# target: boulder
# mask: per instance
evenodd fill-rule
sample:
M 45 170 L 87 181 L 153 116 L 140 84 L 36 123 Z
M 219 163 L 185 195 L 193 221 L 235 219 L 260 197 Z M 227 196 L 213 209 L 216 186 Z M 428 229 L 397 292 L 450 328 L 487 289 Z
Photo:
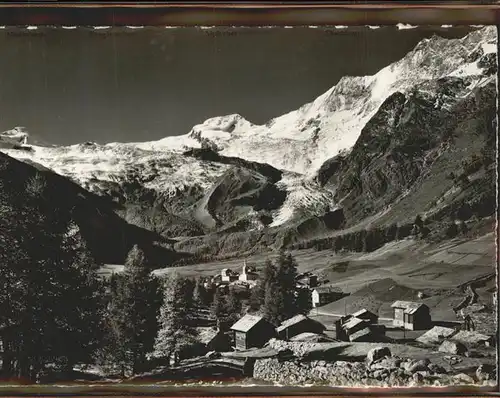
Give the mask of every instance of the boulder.
M 461 373 L 453 376 L 454 381 L 455 381 L 462 384 L 466 384 L 470 385 L 471 384 L 475 384 L 475 383 L 474 379 L 470 376 L 464 373 Z
M 369 365 L 370 365 L 374 362 L 385 357 L 391 357 L 391 352 L 389 348 L 380 346 L 374 348 L 369 351 L 366 358 L 368 366 Z
M 393 370 L 398 368 L 401 364 L 401 359 L 392 357 L 388 357 L 390 358 L 384 358 L 376 361 L 370 365 L 370 369 L 374 370 L 379 369 L 384 369 Z
M 421 371 L 428 371 L 429 369 L 430 361 L 427 359 L 424 359 L 420 360 L 411 360 L 413 361 L 403 363 L 402 366 L 408 373 L 413 373 Z
M 467 349 L 464 344 L 461 343 L 456 341 L 445 340 L 440 346 L 438 350 L 438 351 L 448 353 L 459 355 L 464 355 L 467 351 Z

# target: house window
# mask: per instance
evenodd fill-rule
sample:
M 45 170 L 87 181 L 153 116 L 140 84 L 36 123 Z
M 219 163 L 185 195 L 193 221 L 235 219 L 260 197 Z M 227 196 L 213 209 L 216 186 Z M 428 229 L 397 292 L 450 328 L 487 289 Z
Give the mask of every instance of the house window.
M 238 347 L 246 347 L 245 342 L 245 334 L 241 332 L 237 332 L 235 335 L 235 346 Z

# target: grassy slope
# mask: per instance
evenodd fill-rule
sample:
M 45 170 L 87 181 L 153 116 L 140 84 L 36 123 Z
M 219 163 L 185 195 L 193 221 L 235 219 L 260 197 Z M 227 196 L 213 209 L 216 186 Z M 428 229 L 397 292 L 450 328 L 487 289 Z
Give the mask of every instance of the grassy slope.
M 495 241 L 494 234 L 490 233 L 474 240 L 456 240 L 438 244 L 428 244 L 420 241 L 406 240 L 390 243 L 372 253 L 352 253 L 338 254 L 331 251 L 320 251 L 304 250 L 292 252 L 298 263 L 300 272 L 310 271 L 318 274 L 322 281 L 339 287 L 352 295 L 323 307 L 324 311 L 343 314 L 347 306 L 348 311 L 366 307 L 379 313 L 383 318 L 392 316 L 390 305 L 396 299 L 417 299 L 417 291 L 423 291 L 429 296 L 425 301 L 432 309 L 434 318 L 445 320 L 455 319 L 452 309 L 463 297 L 463 292 L 457 287 L 476 278 L 495 272 Z M 203 275 L 207 276 L 214 275 L 224 268 L 241 269 L 243 263 L 242 259 L 231 260 L 186 266 L 175 268 L 175 272 L 188 276 Z M 246 262 L 262 267 L 268 255 L 263 254 L 248 257 Z M 491 293 L 484 292 L 482 299 L 486 304 L 491 298 Z M 157 273 L 174 272 L 174 269 L 163 269 Z

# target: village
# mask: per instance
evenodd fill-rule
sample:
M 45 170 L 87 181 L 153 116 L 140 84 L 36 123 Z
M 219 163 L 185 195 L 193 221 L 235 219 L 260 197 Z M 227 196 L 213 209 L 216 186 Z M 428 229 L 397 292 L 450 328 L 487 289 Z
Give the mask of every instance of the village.
M 269 365 L 278 358 L 293 358 L 301 360 L 312 353 L 314 358 L 325 361 L 333 366 L 340 360 L 357 363 L 362 360 L 371 365 L 396 358 L 401 362 L 397 352 L 415 353 L 416 359 L 409 359 L 406 368 L 413 369 L 407 376 L 419 381 L 425 376 L 437 371 L 444 372 L 446 367 L 460 369 L 460 363 L 468 364 L 472 360 L 476 376 L 471 379 L 467 372 L 460 374 L 462 381 L 489 380 L 493 378 L 493 367 L 478 362 L 477 357 L 494 356 L 496 341 L 495 336 L 478 332 L 470 315 L 455 307 L 457 321 L 432 319 L 430 307 L 424 303 L 425 295 L 419 292 L 413 301 L 395 300 L 391 306 L 393 317 L 383 317 L 363 307 L 352 312 L 341 314 L 326 313 L 321 307 L 345 298 L 348 294 L 331 285 L 324 283 L 313 273 L 307 272 L 296 275 L 296 291 L 307 292 L 311 306 L 307 313 L 298 314 L 276 325 L 268 322 L 262 314 L 248 312 L 231 324 L 220 322 L 210 316 L 210 308 L 199 308 L 200 318 L 198 325 L 202 342 L 180 353 L 180 361 L 170 366 L 170 371 L 196 371 L 202 374 L 215 366 L 225 375 L 224 369 L 239 372 L 243 375 L 269 379 Z M 257 286 L 260 276 L 258 270 L 244 262 L 240 273 L 233 269 L 225 268 L 213 276 L 204 278 L 203 285 L 207 291 L 211 289 L 227 294 L 230 290 L 248 293 Z M 426 355 L 430 352 L 437 353 L 441 364 L 445 362 L 447 367 L 432 365 Z M 388 381 L 392 361 L 386 373 L 374 373 L 380 382 Z M 339 349 L 356 351 L 356 355 L 331 354 Z M 493 302 L 496 303 L 496 291 L 493 295 Z M 275 372 L 271 379 L 278 377 Z

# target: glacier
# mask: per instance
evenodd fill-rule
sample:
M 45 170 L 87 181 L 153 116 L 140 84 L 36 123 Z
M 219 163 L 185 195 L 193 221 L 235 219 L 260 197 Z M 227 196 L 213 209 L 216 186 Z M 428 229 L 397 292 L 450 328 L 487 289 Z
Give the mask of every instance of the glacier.
M 324 162 L 342 152 L 349 151 L 356 142 L 363 128 L 387 98 L 396 92 L 409 93 L 415 86 L 444 77 L 467 78 L 471 80 L 468 92 L 475 86 L 485 83 L 490 77 L 484 75 L 479 60 L 482 56 L 497 52 L 497 34 L 495 26 L 486 26 L 458 39 L 446 39 L 435 35 L 418 43 L 415 48 L 400 60 L 387 66 L 372 76 L 344 76 L 332 87 L 309 103 L 260 125 L 253 124 L 238 113 L 211 118 L 194 126 L 187 134 L 167 137 L 156 141 L 100 144 L 88 143 L 57 147 L 32 146 L 33 151 L 19 151 L 5 144 L 1 151 L 20 160 L 35 162 L 73 180 L 90 191 L 97 191 L 107 183 L 119 183 L 134 179 L 147 188 L 169 195 L 194 187 L 207 191 L 230 166 L 218 163 L 205 161 L 182 155 L 188 149 L 209 146 L 224 156 L 238 157 L 250 161 L 266 163 L 285 172 L 280 183 L 289 193 L 281 209 L 274 216 L 273 227 L 285 223 L 300 209 L 307 209 L 314 214 L 335 206 L 332 193 L 314 184 L 314 177 Z M 0 134 L 0 143 L 21 139 L 24 143 L 29 135 L 25 130 L 14 129 Z

